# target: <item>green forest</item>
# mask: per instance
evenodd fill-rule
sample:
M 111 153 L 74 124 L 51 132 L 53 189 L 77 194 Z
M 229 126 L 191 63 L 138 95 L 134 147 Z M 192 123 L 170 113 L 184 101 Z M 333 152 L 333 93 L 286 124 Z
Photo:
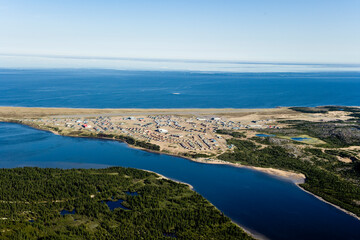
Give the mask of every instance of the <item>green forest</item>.
M 7 239 L 253 239 L 205 199 L 186 185 L 169 180 L 159 178 L 157 174 L 135 169 L 116 167 L 101 169 L 70 169 L 66 170 L 45 168 L 27 168 L 1 169 L 0 188 L 0 239 Z M 123 199 L 122 205 L 128 209 L 116 208 L 111 211 L 105 201 L 114 201 Z M 73 211 L 74 214 L 60 215 L 61 210 Z

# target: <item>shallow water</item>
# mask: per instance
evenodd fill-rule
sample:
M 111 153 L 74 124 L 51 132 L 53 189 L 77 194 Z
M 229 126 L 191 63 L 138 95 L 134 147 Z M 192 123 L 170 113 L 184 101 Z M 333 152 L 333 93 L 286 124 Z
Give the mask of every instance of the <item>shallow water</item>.
M 256 134 L 257 137 L 272 137 L 276 135 L 261 134 Z
M 111 166 L 118 166 L 138 168 L 157 172 L 173 179 L 189 183 L 202 195 L 233 220 L 247 229 L 271 239 L 360 239 L 360 221 L 304 192 L 292 183 L 254 170 L 223 165 L 197 163 L 186 159 L 132 149 L 122 142 L 58 136 L 48 132 L 36 130 L 25 126 L 9 123 L 0 123 L 0 167 L 7 168 L 26 166 L 69 168 L 101 168 Z
M 302 141 L 311 139 L 312 138 L 302 137 L 295 137 L 290 139 L 297 141 Z

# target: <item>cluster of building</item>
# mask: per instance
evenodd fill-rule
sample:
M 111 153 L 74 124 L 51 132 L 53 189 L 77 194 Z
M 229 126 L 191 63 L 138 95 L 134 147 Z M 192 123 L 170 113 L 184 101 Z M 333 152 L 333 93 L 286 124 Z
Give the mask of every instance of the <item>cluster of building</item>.
M 104 117 L 100 116 L 96 118 L 50 118 L 34 120 L 29 120 L 41 125 L 50 125 L 69 130 L 98 132 L 99 133 L 107 133 L 131 136 L 137 139 L 151 142 L 160 145 L 161 149 L 172 148 L 177 148 L 181 151 L 208 152 L 220 150 L 226 150 L 228 147 L 225 139 L 216 133 L 217 129 L 233 130 L 237 130 L 253 128 L 260 128 L 277 127 L 274 125 L 270 125 L 272 121 L 268 120 L 253 121 L 249 123 L 245 124 L 238 121 L 227 120 L 219 117 L 201 117 L 189 116 L 189 117 L 173 115 L 152 115 L 150 116 L 136 117 L 132 116 L 126 117 L 121 117 L 117 116 L 111 117 Z

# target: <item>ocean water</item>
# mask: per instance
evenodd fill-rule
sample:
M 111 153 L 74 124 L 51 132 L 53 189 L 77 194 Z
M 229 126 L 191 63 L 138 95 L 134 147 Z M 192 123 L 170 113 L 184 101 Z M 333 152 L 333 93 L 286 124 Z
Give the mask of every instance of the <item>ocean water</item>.
M 204 72 L 134 71 L 99 70 L 14 70 L 0 69 L 0 106 L 56 107 L 89 108 L 267 108 L 281 106 L 355 105 L 360 106 L 360 72 L 329 72 L 295 73 L 209 73 Z
M 293 240 L 330 239 L 335 240 L 360 239 L 360 221 L 349 215 L 303 191 L 292 183 L 254 170 L 223 165 L 197 163 L 182 158 L 147 152 L 130 148 L 126 144 L 115 141 L 58 136 L 51 133 L 12 123 L 0 123 L 0 168 L 8 168 L 28 166 L 70 168 L 102 168 L 110 166 L 119 166 L 150 170 L 164 175 L 173 179 L 189 183 L 198 192 L 234 221 L 257 235 L 276 240 Z

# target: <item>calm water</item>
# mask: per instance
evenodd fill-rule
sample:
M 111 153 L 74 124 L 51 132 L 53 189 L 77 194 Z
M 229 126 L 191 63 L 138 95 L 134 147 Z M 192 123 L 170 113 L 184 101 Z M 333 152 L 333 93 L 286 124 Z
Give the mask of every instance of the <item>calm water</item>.
M 0 70 L 0 106 L 62 107 L 91 108 L 210 108 L 222 108 L 226 107 L 239 108 L 264 108 L 280 106 L 307 106 L 330 105 L 360 105 L 360 72 L 302 73 L 203 73 L 181 72 L 155 72 L 100 70 Z
M 256 134 L 257 137 L 272 137 L 276 135 L 261 134 Z
M 126 191 L 125 193 L 130 196 L 137 196 L 140 194 L 138 192 L 134 192 Z
M 348 215 L 304 192 L 291 183 L 256 171 L 228 166 L 196 163 L 185 159 L 163 155 L 132 149 L 120 142 L 66 137 L 54 135 L 50 133 L 11 123 L 0 123 L 0 167 L 9 168 L 24 166 L 54 167 L 65 168 L 100 168 L 110 166 L 120 166 L 151 170 L 172 178 L 189 183 L 201 194 L 232 219 L 246 228 L 272 239 L 360 239 L 360 221 Z
M 130 210 L 130 209 L 123 206 L 122 203 L 125 200 L 120 199 L 119 200 L 111 201 L 105 201 L 105 202 L 111 211 L 112 211 L 117 208 L 121 208 L 125 210 Z
M 60 215 L 64 216 L 67 215 L 72 215 L 76 213 L 76 209 L 74 209 L 71 211 L 70 211 L 63 209 L 64 210 L 60 211 Z
M 310 139 L 311 138 L 303 137 L 297 137 L 293 138 L 290 139 L 297 141 L 301 141 Z

